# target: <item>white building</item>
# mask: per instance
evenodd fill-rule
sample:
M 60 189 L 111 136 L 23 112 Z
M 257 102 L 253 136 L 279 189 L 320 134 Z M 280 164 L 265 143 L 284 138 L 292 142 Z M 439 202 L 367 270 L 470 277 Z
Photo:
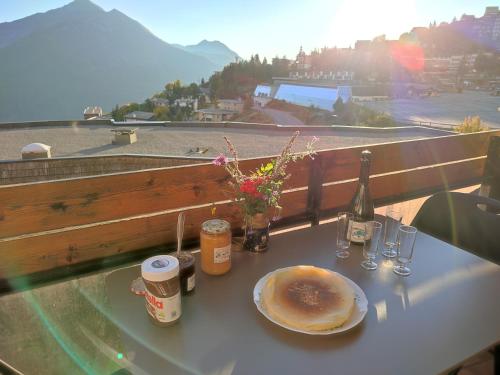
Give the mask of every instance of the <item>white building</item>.
M 314 107 L 330 111 L 332 111 L 334 104 L 337 100 L 340 97 L 344 103 L 350 100 L 352 96 L 352 90 L 350 86 L 324 87 L 288 84 L 280 84 L 275 94 L 274 99 L 283 100 L 290 103 L 306 107 L 314 106 Z
M 198 109 L 198 100 L 199 99 L 190 97 L 186 98 L 182 97 L 184 98 L 176 99 L 174 101 L 174 105 L 177 106 L 184 108 L 186 107 L 190 107 L 194 110 L 192 111 L 197 111 Z
M 235 113 L 242 113 L 244 109 L 244 104 L 243 100 L 239 99 L 220 99 L 217 103 L 217 107 L 222 110 L 229 111 L 231 111 Z

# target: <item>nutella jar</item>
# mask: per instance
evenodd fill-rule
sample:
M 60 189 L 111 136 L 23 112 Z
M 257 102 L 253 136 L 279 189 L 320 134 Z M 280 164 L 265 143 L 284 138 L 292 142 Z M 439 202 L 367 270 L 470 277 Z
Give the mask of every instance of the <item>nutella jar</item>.
M 177 258 L 167 255 L 159 255 L 147 259 L 142 263 L 141 270 L 142 278 L 146 287 L 145 294 L 145 303 L 148 314 L 154 323 L 161 326 L 167 326 L 175 323 L 181 317 L 181 298 L 179 276 L 179 262 Z
M 200 236 L 201 258 L 201 267 L 204 272 L 211 275 L 221 275 L 229 271 L 231 267 L 231 236 L 230 225 L 227 221 L 219 219 L 214 219 L 203 222 Z

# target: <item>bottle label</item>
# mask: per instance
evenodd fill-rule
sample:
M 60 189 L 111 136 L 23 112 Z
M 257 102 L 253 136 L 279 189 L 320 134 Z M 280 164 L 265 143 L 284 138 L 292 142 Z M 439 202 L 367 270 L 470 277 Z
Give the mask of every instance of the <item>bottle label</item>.
M 146 309 L 153 319 L 161 323 L 166 323 L 171 322 L 176 320 L 180 317 L 181 313 L 181 297 L 179 292 L 173 296 L 165 298 L 158 297 L 146 290 L 145 298 L 146 300 Z
M 195 273 L 192 273 L 194 274 L 187 278 L 187 290 L 188 292 L 194 289 L 195 287 Z
M 349 223 L 349 226 L 348 230 L 351 236 L 350 237 L 351 241 L 357 243 L 363 243 L 365 239 L 370 239 L 371 237 L 371 227 L 367 226 L 365 222 L 359 222 L 351 220 Z
M 227 245 L 228 246 L 218 248 L 214 248 L 214 263 L 218 264 L 227 262 L 230 260 L 231 248 L 231 244 Z

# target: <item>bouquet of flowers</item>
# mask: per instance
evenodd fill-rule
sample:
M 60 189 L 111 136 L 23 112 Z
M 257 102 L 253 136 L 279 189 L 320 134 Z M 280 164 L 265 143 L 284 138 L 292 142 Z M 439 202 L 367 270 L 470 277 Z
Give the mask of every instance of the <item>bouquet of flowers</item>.
M 220 154 L 212 163 L 218 166 L 223 166 L 232 178 L 230 183 L 234 190 L 235 194 L 235 201 L 241 206 L 246 222 L 251 217 L 257 214 L 261 213 L 265 214 L 270 206 L 276 209 L 275 217 L 278 217 L 281 210 L 279 202 L 284 183 L 290 176 L 286 171 L 287 167 L 290 162 L 294 162 L 307 156 L 313 158 L 314 154 L 313 145 L 319 138 L 313 137 L 311 141 L 307 143 L 305 152 L 297 153 L 292 153 L 292 147 L 300 132 L 296 131 L 292 136 L 278 157 L 263 165 L 246 175 L 239 169 L 239 161 L 237 152 L 231 141 L 226 137 L 224 137 L 228 147 L 229 152 L 233 158 L 230 161 L 224 154 Z

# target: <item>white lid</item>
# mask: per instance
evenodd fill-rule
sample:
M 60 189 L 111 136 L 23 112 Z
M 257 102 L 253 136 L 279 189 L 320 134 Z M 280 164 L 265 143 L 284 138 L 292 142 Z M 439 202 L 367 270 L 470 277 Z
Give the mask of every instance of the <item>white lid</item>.
M 37 143 L 32 143 L 23 147 L 21 151 L 23 153 L 40 153 L 48 151 L 51 149 L 51 146 L 45 145 L 47 144 Z
M 159 255 L 147 259 L 142 263 L 141 268 L 141 273 L 143 278 L 150 281 L 164 281 L 173 278 L 179 274 L 179 263 L 177 258 L 172 256 L 166 255 Z

